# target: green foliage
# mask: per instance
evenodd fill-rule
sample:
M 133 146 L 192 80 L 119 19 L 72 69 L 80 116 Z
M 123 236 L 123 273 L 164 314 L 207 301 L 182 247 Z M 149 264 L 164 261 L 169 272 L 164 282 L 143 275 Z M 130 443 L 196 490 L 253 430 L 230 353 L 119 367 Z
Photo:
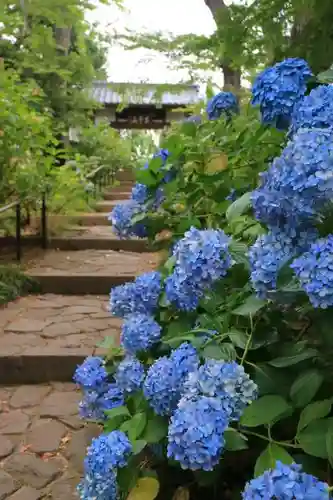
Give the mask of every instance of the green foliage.
M 258 0 L 254 2 L 228 2 L 228 6 L 221 0 L 219 11 L 209 6 L 219 2 L 204 2 L 212 11 L 216 24 L 216 31 L 210 36 L 188 34 L 175 36 L 170 33 L 155 32 L 151 33 L 139 33 L 128 31 L 117 38 L 130 50 L 141 47 L 161 52 L 169 58 L 171 67 L 187 68 L 194 79 L 201 79 L 198 70 L 224 69 L 225 67 L 245 71 L 249 76 L 263 65 L 271 64 L 287 57 L 300 57 L 306 59 L 315 73 L 324 70 L 333 63 L 333 41 L 331 28 L 333 16 L 330 0 Z M 225 82 L 228 83 L 228 74 L 225 72 Z
M 247 407 L 238 422 L 231 423 L 225 434 L 225 446 L 219 466 L 211 473 L 188 474 L 180 470 L 179 463 L 165 459 L 168 419 L 156 416 L 140 392 L 125 399 L 125 405 L 110 412 L 105 427 L 108 431 L 119 428 L 126 432 L 135 447 L 134 462 L 129 465 L 141 477 L 145 468 L 155 470 L 162 484 L 177 475 L 177 481 L 172 494 L 180 488 L 189 489 L 192 498 L 203 498 L 202 490 L 210 498 L 220 498 L 225 482 L 230 489 L 241 490 L 247 480 L 274 466 L 277 460 L 289 464 L 295 461 L 303 464 L 304 469 L 329 482 L 329 468 L 333 462 L 332 431 L 333 427 L 331 378 L 332 367 L 331 310 L 320 311 L 310 308 L 289 275 L 278 278 L 278 300 L 260 300 L 254 295 L 249 279 L 248 248 L 264 230 L 253 216 L 249 194 L 257 185 L 259 175 L 281 151 L 286 142 L 285 134 L 262 126 L 256 113 L 248 110 L 244 101 L 241 114 L 228 121 L 223 119 L 175 125 L 162 140 L 161 147 L 168 149 L 171 155 L 162 170 L 159 158 L 151 159 L 147 169 L 137 169 L 137 181 L 146 184 L 154 194 L 167 170 L 175 173 L 171 181 L 163 185 L 165 199 L 159 209 L 135 217 L 146 225 L 152 245 L 167 250 L 168 256 L 159 268 L 164 278 L 173 271 L 175 263 L 169 248 L 192 226 L 202 229 L 221 228 L 231 236 L 230 251 L 235 263 L 227 276 L 208 291 L 195 312 L 185 313 L 170 307 L 162 293 L 156 318 L 162 329 L 162 342 L 139 356 L 147 368 L 157 359 L 187 340 L 195 346 L 202 359 L 234 360 L 243 365 L 258 386 L 258 398 Z M 112 373 L 123 356 L 114 348 L 115 356 L 108 362 Z M 151 444 L 160 444 L 164 457 L 151 456 Z M 228 484 L 229 473 L 234 466 L 237 472 Z M 215 332 L 207 340 L 201 337 L 208 332 Z M 200 326 L 194 329 L 197 320 Z
M 0 265 L 0 306 L 5 304 L 15 299 L 36 289 L 36 285 L 33 280 L 22 273 L 18 267 L 11 266 Z

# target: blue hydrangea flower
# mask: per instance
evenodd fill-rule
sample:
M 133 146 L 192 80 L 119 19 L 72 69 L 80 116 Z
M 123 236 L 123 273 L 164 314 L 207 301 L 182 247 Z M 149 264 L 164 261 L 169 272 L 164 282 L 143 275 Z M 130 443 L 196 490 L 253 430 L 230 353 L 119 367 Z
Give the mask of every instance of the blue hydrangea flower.
M 180 345 L 177 349 L 173 350 L 170 355 L 170 359 L 174 365 L 177 376 L 182 380 L 187 378 L 189 374 L 197 369 L 199 365 L 199 359 L 198 354 L 196 350 L 191 343 L 185 342 Z
M 132 220 L 136 215 L 140 215 L 144 212 L 143 205 L 138 204 L 135 200 L 129 200 L 125 202 L 116 205 L 108 216 L 108 220 L 110 220 L 112 225 L 112 229 L 119 238 L 129 238 L 133 236 L 140 238 L 144 238 L 147 236 L 147 232 L 146 228 L 142 222 L 138 222 L 133 224 Z
M 115 430 L 108 434 L 102 434 L 98 437 L 93 439 L 91 444 L 87 450 L 87 454 L 84 461 L 84 467 L 85 473 L 107 475 L 110 470 L 127 466 L 129 456 L 132 450 L 132 447 L 130 442 L 126 435 L 121 431 Z
M 79 414 L 81 418 L 86 420 L 103 421 L 106 417 L 105 411 L 110 410 L 116 407 L 124 405 L 124 397 L 122 391 L 115 383 L 103 385 L 99 390 L 85 390 L 83 393 L 83 398 L 79 404 Z
M 215 398 L 203 396 L 193 400 L 185 400 L 180 402 L 170 421 L 168 433 L 168 444 L 167 453 L 168 457 L 179 461 L 182 469 L 211 471 L 218 463 L 222 453 L 225 441 L 223 436 L 224 432 L 228 425 L 228 417 L 224 412 L 219 400 Z
M 254 244 L 249 250 L 249 259 L 251 270 L 251 281 L 254 289 L 260 298 L 265 298 L 268 292 L 276 289 L 278 274 L 280 270 L 296 253 L 296 249 L 293 240 L 289 238 L 282 232 L 274 231 L 267 234 L 259 236 Z
M 258 391 L 257 385 L 250 379 L 249 375 L 245 372 L 243 367 L 235 362 L 228 362 L 209 359 L 196 371 L 191 372 L 184 386 L 184 393 L 183 400 L 195 399 L 200 396 L 214 397 L 220 400 L 224 413 L 232 420 L 238 420 L 246 407 L 257 397 Z
M 252 105 L 259 105 L 263 123 L 273 125 L 280 129 L 286 129 L 289 125 L 293 111 L 305 94 L 308 80 L 312 77 L 312 72 L 308 65 L 303 59 L 295 58 L 289 58 L 277 64 L 264 70 L 255 80 L 252 90 Z
M 165 279 L 165 287 L 166 297 L 169 303 L 172 303 L 179 311 L 194 311 L 198 307 L 199 301 L 203 295 L 203 291 L 197 287 L 195 283 L 191 280 L 191 276 L 187 275 L 184 271 L 176 267 L 172 274 Z
M 188 344 L 183 344 L 172 353 L 170 357 L 164 357 L 160 358 L 149 368 L 143 390 L 144 394 L 150 405 L 158 415 L 169 415 L 174 411 L 181 396 L 184 383 L 191 371 L 197 368 L 199 360 L 194 348 Z
M 117 468 L 126 467 L 129 456 L 132 450 L 132 446 L 127 437 L 122 431 L 114 431 L 109 434 L 103 434 L 97 438 L 93 439 L 91 444 L 88 448 L 86 457 L 84 461 L 84 470 L 85 476 L 78 488 L 79 493 L 81 500 L 91 500 L 96 498 L 106 500 L 115 500 L 118 498 L 117 491 L 116 474 Z
M 131 393 L 139 390 L 142 386 L 145 376 L 144 368 L 140 361 L 133 357 L 128 356 L 120 363 L 115 374 L 115 378 L 117 385 L 120 389 L 126 393 Z
M 178 309 L 185 310 L 194 310 L 197 306 L 200 299 L 207 288 L 211 287 L 214 282 L 224 277 L 232 264 L 232 260 L 228 248 L 230 240 L 226 235 L 223 230 L 199 230 L 192 227 L 174 247 L 173 251 L 173 255 L 176 259 L 174 272 L 166 280 L 165 284 L 166 288 L 166 296 L 169 302 L 175 304 Z
M 301 128 L 329 128 L 333 127 L 333 87 L 330 85 L 320 85 L 311 91 L 309 95 L 305 96 L 304 98 L 296 108 L 293 114 L 291 128 L 291 132 L 294 133 Z
M 238 113 L 239 110 L 238 101 L 235 95 L 231 92 L 220 92 L 208 101 L 206 110 L 209 120 L 214 120 L 219 118 L 223 113 L 228 119 L 234 113 Z
M 117 479 L 116 474 L 113 470 L 109 470 L 106 476 L 103 476 L 99 474 L 91 475 L 93 474 L 86 474 L 84 478 L 80 483 L 77 488 L 78 495 L 81 500 L 91 500 L 95 499 L 102 500 L 115 500 L 119 499 L 118 494 Z
M 141 205 L 145 205 L 143 204 L 147 201 L 148 195 L 148 189 L 146 185 L 138 183 L 136 183 L 132 189 L 131 195 L 131 199 L 137 203 Z
M 252 203 L 257 219 L 270 225 L 288 225 L 294 227 L 305 221 L 313 219 L 316 215 L 332 197 L 333 191 L 333 129 L 301 129 L 288 144 L 279 158 L 274 160 L 269 170 L 262 174 L 262 182 L 260 187 L 252 193 Z
M 99 389 L 104 386 L 107 381 L 108 375 L 105 366 L 104 360 L 100 357 L 89 356 L 91 357 L 87 357 L 83 363 L 77 367 L 73 378 L 75 383 L 81 386 L 81 388 L 89 390 Z
M 156 310 L 162 287 L 162 278 L 160 273 L 155 271 L 145 273 L 136 278 L 134 282 L 130 282 L 116 287 L 111 290 L 110 299 L 110 310 L 114 316 L 123 317 L 133 313 L 152 314 Z
M 333 235 L 330 235 L 326 238 L 320 239 L 311 245 L 309 251 L 305 253 L 293 261 L 291 266 L 300 282 L 301 285 L 307 294 L 312 305 L 316 308 L 322 308 L 324 309 L 333 305 Z
M 161 327 L 154 319 L 151 315 L 145 314 L 137 314 L 130 314 L 125 320 L 122 326 L 121 339 L 121 343 L 127 352 L 134 354 L 140 351 L 144 351 L 149 349 L 160 340 L 161 332 Z
M 260 476 L 247 483 L 242 494 L 243 500 L 268 500 L 272 499 L 287 500 L 330 500 L 330 496 L 328 488 L 328 484 L 320 481 L 315 477 L 309 474 L 302 472 L 301 466 L 296 464 L 286 465 L 277 460 L 275 469 L 266 471 Z

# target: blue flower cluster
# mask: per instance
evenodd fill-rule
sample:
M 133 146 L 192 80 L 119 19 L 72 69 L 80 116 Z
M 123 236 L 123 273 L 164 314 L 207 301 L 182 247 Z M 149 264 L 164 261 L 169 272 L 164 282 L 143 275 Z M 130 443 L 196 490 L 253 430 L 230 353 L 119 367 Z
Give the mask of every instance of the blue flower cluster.
M 176 410 L 171 417 L 168 434 L 168 457 L 179 461 L 183 469 L 195 470 L 199 469 L 209 471 L 218 463 L 224 446 L 224 432 L 231 421 L 239 419 L 245 409 L 257 396 L 258 389 L 256 385 L 245 372 L 243 367 L 234 362 L 230 363 L 210 359 L 197 369 L 190 372 L 184 384 L 183 393 Z
M 305 291 L 314 307 L 324 309 L 333 306 L 333 235 L 330 235 L 326 238 L 320 239 L 311 245 L 309 251 L 303 254 L 292 262 L 291 266 L 299 280 L 302 287 Z
M 223 434 L 228 425 L 228 420 L 222 410 L 220 401 L 216 398 L 201 396 L 196 399 L 187 401 L 181 401 L 170 420 L 168 435 L 168 444 L 167 453 L 168 457 L 179 461 L 182 469 L 201 470 L 210 471 L 218 464 L 224 444 Z
M 138 391 L 142 386 L 145 376 L 144 366 L 135 357 L 128 356 L 123 359 L 118 366 L 115 376 L 116 383 L 120 390 L 126 393 L 130 393 Z
M 269 170 L 262 175 L 262 185 L 252 193 L 252 202 L 256 216 L 259 220 L 271 225 L 280 225 L 288 223 L 291 227 L 297 225 L 307 220 L 313 219 L 319 210 L 331 199 L 333 192 L 333 129 L 320 129 L 301 129 L 288 144 L 280 156 L 274 160 Z
M 229 119 L 233 113 L 239 113 L 239 108 L 238 101 L 235 95 L 231 92 L 220 92 L 217 94 L 208 101 L 206 110 L 209 120 L 214 120 L 219 118 L 223 113 Z
M 128 458 L 132 450 L 132 447 L 126 435 L 120 431 L 114 431 L 109 434 L 103 434 L 97 438 L 93 439 L 91 446 L 88 448 L 86 457 L 84 463 L 84 478 L 78 487 L 79 496 L 81 500 L 90 500 L 94 499 L 103 500 L 115 500 L 118 498 L 117 477 L 117 469 L 127 466 Z
M 330 500 L 328 484 L 320 481 L 315 477 L 309 474 L 302 472 L 301 466 L 296 464 L 286 465 L 277 460 L 275 469 L 266 471 L 260 476 L 248 482 L 242 495 L 243 500 L 268 500 L 272 499 L 287 500 Z
M 200 396 L 214 397 L 219 399 L 222 405 L 223 410 L 229 420 L 239 420 L 244 410 L 251 402 L 257 398 L 258 391 L 258 387 L 251 379 L 242 366 L 235 362 L 228 362 L 209 359 L 196 371 L 192 372 L 189 376 L 184 386 L 184 400 L 195 399 Z
M 127 352 L 134 354 L 140 351 L 144 351 L 149 349 L 160 340 L 161 332 L 161 327 L 154 319 L 151 315 L 138 313 L 127 316 L 122 326 L 121 339 L 121 343 Z
M 199 230 L 193 227 L 185 233 L 185 236 L 175 246 L 173 250 L 173 255 L 175 258 L 175 267 L 173 273 L 165 280 L 166 292 L 166 296 L 169 302 L 174 304 L 178 309 L 187 311 L 196 310 L 200 299 L 208 288 L 216 281 L 224 277 L 232 264 L 232 260 L 228 248 L 230 240 L 226 235 L 223 230 Z
M 124 400 L 123 393 L 117 385 L 108 381 L 108 376 L 103 359 L 99 357 L 88 357 L 76 370 L 74 376 L 74 380 L 81 388 L 83 392 L 83 398 L 79 405 L 79 411 L 81 418 L 98 421 L 105 419 L 105 410 L 109 410 L 115 407 L 123 405 Z
M 277 64 L 264 70 L 255 80 L 252 90 L 252 105 L 259 105 L 263 123 L 273 125 L 280 129 L 284 129 L 288 128 L 295 107 L 304 97 L 308 80 L 312 77 L 312 72 L 305 60 L 298 58 L 289 58 Z
M 300 128 L 328 128 L 333 127 L 333 87 L 330 85 L 321 85 L 312 90 L 309 95 L 305 96 L 304 98 L 296 108 L 293 114 L 291 128 L 291 132 L 293 133 L 297 132 Z
M 83 390 L 83 398 L 79 404 L 79 413 L 80 417 L 86 420 L 101 421 L 106 419 L 105 411 L 110 410 L 116 407 L 124 405 L 124 397 L 123 393 L 115 383 L 109 383 L 95 390 Z
M 147 235 L 147 231 L 145 226 L 142 222 L 132 223 L 133 217 L 134 217 L 145 212 L 142 209 L 142 205 L 137 202 L 133 200 L 129 200 L 125 202 L 116 205 L 108 216 L 108 220 L 111 221 L 112 228 L 116 235 L 120 238 L 129 238 L 133 236 L 140 238 L 145 238 Z
M 157 309 L 159 297 L 162 289 L 162 278 L 159 272 L 152 271 L 143 274 L 136 278 L 134 282 L 130 282 L 116 287 L 111 290 L 110 299 L 110 309 L 113 315 L 123 318 L 133 313 L 152 314 Z
M 199 358 L 196 351 L 192 345 L 184 343 L 177 349 L 173 351 L 170 357 L 165 356 L 158 359 L 149 369 L 144 383 L 143 392 L 150 405 L 158 415 L 170 415 L 175 409 L 180 399 L 184 383 L 189 374 L 198 368 L 199 362 Z
M 141 205 L 143 205 L 146 201 L 148 197 L 148 189 L 146 185 L 140 183 L 136 183 L 132 189 L 131 195 L 131 199 Z

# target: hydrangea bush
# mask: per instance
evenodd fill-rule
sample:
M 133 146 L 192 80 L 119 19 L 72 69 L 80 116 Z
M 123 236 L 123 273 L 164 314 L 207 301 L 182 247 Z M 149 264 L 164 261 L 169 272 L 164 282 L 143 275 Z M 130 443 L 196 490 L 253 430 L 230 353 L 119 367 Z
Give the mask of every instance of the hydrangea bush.
M 81 500 L 103 499 L 190 500 L 231 498 L 249 500 L 330 500 L 333 462 L 332 374 L 333 268 L 332 154 L 333 124 L 328 105 L 318 104 L 328 98 L 330 89 L 318 87 L 306 96 L 311 71 L 304 60 L 288 59 L 267 70 L 258 77 L 253 89 L 253 103 L 261 106 L 261 117 L 255 107 L 231 114 L 220 112 L 225 101 L 219 94 L 207 104 L 208 119 L 197 122 L 187 121 L 171 130 L 164 140 L 162 147 L 143 169 L 136 170 L 137 180 L 129 203 L 141 208 L 128 218 L 128 205 L 113 211 L 115 231 L 122 237 L 131 237 L 139 224 L 154 248 L 163 248 L 165 257 L 159 269 L 139 276 L 135 281 L 112 289 L 110 296 L 110 313 L 122 319 L 120 346 L 107 344 L 106 358 L 91 357 L 78 367 L 74 379 L 82 389 L 81 416 L 102 424 L 103 432 L 88 448 L 83 477 L 78 489 Z M 288 126 L 288 133 L 276 129 Z

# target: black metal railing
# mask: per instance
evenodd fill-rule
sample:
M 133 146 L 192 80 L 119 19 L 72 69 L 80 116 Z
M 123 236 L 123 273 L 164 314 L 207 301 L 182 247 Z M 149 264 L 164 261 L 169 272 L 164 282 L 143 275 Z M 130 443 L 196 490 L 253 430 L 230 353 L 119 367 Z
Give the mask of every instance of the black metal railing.
M 22 256 L 22 208 L 23 202 L 28 201 L 25 199 L 17 199 L 5 205 L 0 208 L 0 214 L 1 214 L 7 211 L 15 209 L 15 237 L 16 257 L 17 261 L 20 261 Z M 93 184 L 93 195 L 95 198 L 102 193 L 103 189 L 107 186 L 110 186 L 114 180 L 115 172 L 108 167 L 101 165 L 86 176 L 86 179 Z M 46 192 L 41 195 L 40 203 L 41 201 L 40 237 L 41 247 L 46 250 L 48 246 L 48 230 Z M 30 214 L 29 208 L 28 213 Z
M 15 237 L 16 257 L 17 261 L 21 261 L 22 253 L 22 236 L 21 232 L 22 228 L 22 199 L 17 199 L 1 207 L 0 208 L 0 214 L 1 214 L 7 211 L 15 209 Z M 41 218 L 40 235 L 41 245 L 43 249 L 47 249 L 48 244 L 47 229 L 47 213 L 46 196 L 44 193 L 41 197 Z

